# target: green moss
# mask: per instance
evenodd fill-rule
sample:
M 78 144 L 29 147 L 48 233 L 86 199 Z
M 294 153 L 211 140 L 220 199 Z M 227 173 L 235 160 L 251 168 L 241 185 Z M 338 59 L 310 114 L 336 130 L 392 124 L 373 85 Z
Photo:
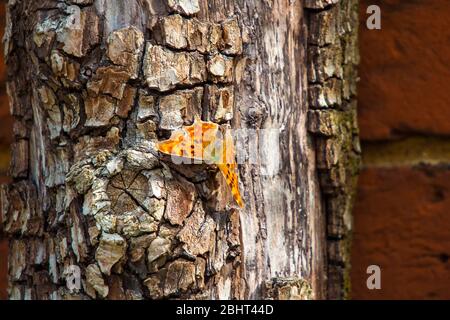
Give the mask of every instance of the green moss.
M 350 257 L 351 259 L 351 254 L 352 236 L 350 231 L 347 236 L 344 240 L 344 244 L 347 255 L 347 261 L 344 273 L 344 279 L 343 288 L 344 294 L 343 296 L 345 300 L 347 300 L 351 299 L 351 264 Z

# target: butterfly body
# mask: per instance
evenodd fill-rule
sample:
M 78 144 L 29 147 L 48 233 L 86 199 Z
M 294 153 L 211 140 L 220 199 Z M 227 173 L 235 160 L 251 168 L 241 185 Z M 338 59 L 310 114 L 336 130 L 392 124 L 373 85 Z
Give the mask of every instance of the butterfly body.
M 157 150 L 165 154 L 177 157 L 184 159 L 193 160 L 193 163 L 200 163 L 200 162 L 217 166 L 225 178 L 227 184 L 230 188 L 234 199 L 241 208 L 244 204 L 240 195 L 238 184 L 237 165 L 235 159 L 235 153 L 233 140 L 229 131 L 223 132 L 217 124 L 210 122 L 202 121 L 196 117 L 193 125 L 184 127 L 180 130 L 174 131 L 169 139 L 164 141 L 159 142 L 156 146 Z

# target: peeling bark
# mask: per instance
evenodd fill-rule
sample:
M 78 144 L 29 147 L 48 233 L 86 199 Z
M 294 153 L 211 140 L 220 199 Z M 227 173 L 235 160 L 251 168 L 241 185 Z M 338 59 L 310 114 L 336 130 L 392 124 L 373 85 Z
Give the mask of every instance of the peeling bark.
M 360 163 L 360 150 L 356 112 L 356 98 L 357 66 L 359 62 L 359 54 L 357 49 L 358 31 L 358 1 L 354 0 L 345 1 L 321 0 L 307 3 L 308 8 L 317 10 L 308 12 L 309 24 L 308 51 L 309 113 L 308 121 L 309 131 L 315 135 L 317 161 L 321 190 L 325 201 L 328 272 L 327 288 L 328 298 L 335 299 L 349 298 L 350 282 L 349 278 L 352 219 L 352 206 Z
M 8 27 L 5 40 L 5 55 L 9 67 L 7 88 L 17 129 L 11 166 L 12 183 L 1 188 L 4 231 L 10 236 L 9 296 L 13 299 L 160 299 L 165 298 L 218 299 L 285 299 L 342 298 L 348 259 L 347 251 L 350 211 L 359 150 L 355 120 L 356 42 L 356 1 L 222 1 L 188 0 L 107 1 L 103 0 L 29 1 L 8 3 Z M 193 122 L 195 115 L 231 128 L 252 129 L 255 135 L 240 141 L 242 149 L 256 146 L 255 163 L 246 162 L 238 167 L 245 206 L 241 211 L 230 206 L 230 193 L 218 171 L 204 164 L 178 165 L 158 156 L 153 147 L 156 141 L 166 138 L 171 131 Z M 70 288 L 65 284 L 73 265 L 81 270 L 81 288 Z M 261 129 L 275 129 L 276 140 Z M 261 170 L 274 171 L 271 176 L 263 175 Z

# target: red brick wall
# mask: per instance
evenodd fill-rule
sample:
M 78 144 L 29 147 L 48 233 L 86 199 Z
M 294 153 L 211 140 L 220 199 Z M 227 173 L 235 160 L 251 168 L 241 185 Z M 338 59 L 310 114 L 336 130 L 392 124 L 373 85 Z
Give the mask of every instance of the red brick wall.
M 354 213 L 354 233 L 352 255 L 352 297 L 358 299 L 450 299 L 450 150 L 450 70 L 448 60 L 450 56 L 450 31 L 448 20 L 450 13 L 450 2 L 446 0 L 413 1 L 393 0 L 362 0 L 361 5 L 361 25 L 360 39 L 361 57 L 359 95 L 359 123 L 361 132 L 364 168 L 359 181 L 359 191 Z M 378 31 L 367 30 L 365 26 L 366 8 L 371 4 L 380 5 L 382 13 L 382 29 Z M 368 290 L 366 286 L 366 267 L 373 264 L 381 267 L 381 290 Z
M 0 41 L 0 183 L 4 183 L 8 181 L 6 176 L 9 163 L 9 145 L 11 141 L 12 125 L 11 119 L 9 113 L 9 107 L 6 94 L 5 81 L 5 68 L 3 58 L 3 47 Z M 1 228 L 0 229 L 0 299 L 6 299 L 6 291 L 7 283 L 6 279 L 7 267 L 7 263 L 6 259 L 7 255 L 7 241 L 2 237 Z M 4 29 L 5 19 L 5 14 L 4 3 L 0 2 L 0 38 L 2 38 Z

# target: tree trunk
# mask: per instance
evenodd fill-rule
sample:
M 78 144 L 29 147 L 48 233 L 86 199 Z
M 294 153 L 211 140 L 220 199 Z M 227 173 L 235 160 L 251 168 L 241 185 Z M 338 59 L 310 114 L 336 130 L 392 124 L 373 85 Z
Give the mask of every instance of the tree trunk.
M 233 0 L 121 0 L 17 1 L 9 0 L 5 47 L 8 70 L 8 91 L 15 123 L 11 168 L 13 183 L 2 188 L 3 229 L 10 236 L 9 293 L 11 299 L 77 299 L 82 298 L 133 299 L 163 298 L 278 299 L 345 298 L 347 294 L 352 200 L 359 159 L 359 151 L 356 120 L 357 0 L 275 0 L 255 1 Z M 242 161 L 239 165 L 240 188 L 245 204 L 241 210 L 233 207 L 229 191 L 217 171 L 209 165 L 177 165 L 161 158 L 154 148 L 155 141 L 167 138 L 170 132 L 192 122 L 195 116 L 240 130 L 237 143 Z M 82 285 L 76 285 L 79 274 Z

